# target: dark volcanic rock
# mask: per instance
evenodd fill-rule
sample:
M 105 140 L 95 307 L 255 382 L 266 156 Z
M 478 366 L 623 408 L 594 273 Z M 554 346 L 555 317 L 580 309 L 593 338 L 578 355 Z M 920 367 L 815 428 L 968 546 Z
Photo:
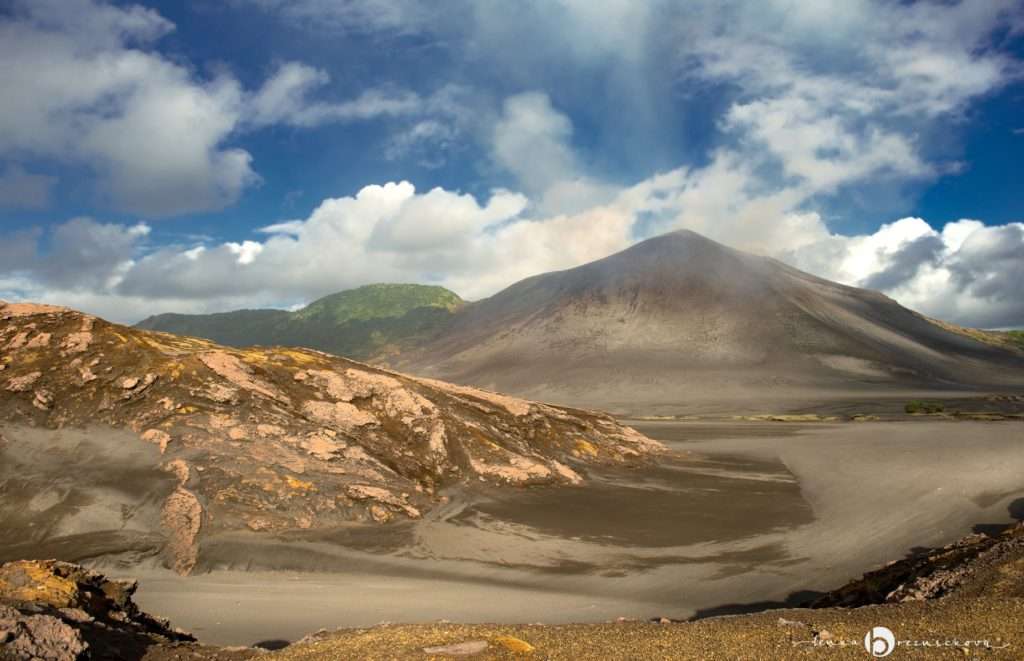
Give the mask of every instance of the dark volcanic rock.
M 39 659 L 58 661 L 74 661 L 88 652 L 88 658 L 139 658 L 144 650 L 153 645 L 195 640 L 191 636 L 175 630 L 165 621 L 140 612 L 131 598 L 136 588 L 135 582 L 110 580 L 81 566 L 51 560 L 15 562 L 0 565 L 0 658 L 24 660 Z
M 211 661 L 241 661 L 260 653 L 253 648 L 217 648 L 201 645 L 190 635 L 174 628 L 165 620 L 140 611 L 131 598 L 137 586 L 134 581 L 113 580 L 79 565 L 51 560 L 10 562 L 0 566 L 0 658 L 4 661 L 160 661 L 188 659 Z
M 0 657 L 20 661 L 32 661 L 36 659 L 52 659 L 56 661 L 74 661 L 89 647 L 84 641 L 80 632 L 60 618 L 50 615 L 26 614 L 11 607 L 0 605 Z
M 941 548 L 929 550 L 889 564 L 816 599 L 809 606 L 813 608 L 837 607 L 858 607 L 872 604 L 893 603 L 941 598 L 954 592 L 987 567 L 1000 562 L 1009 555 L 1020 556 L 1024 550 L 1024 523 L 1018 523 L 997 536 L 975 533 Z

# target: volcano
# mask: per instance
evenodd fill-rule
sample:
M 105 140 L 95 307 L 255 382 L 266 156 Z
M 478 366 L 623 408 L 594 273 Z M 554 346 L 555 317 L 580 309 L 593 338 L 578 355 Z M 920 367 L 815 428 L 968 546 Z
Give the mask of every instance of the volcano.
M 717 406 L 730 409 L 798 406 L 800 402 L 889 393 L 954 392 L 1014 389 L 1024 387 L 1024 353 L 1005 336 L 941 323 L 906 308 L 880 293 L 830 282 L 768 258 L 732 249 L 690 231 L 679 231 L 646 240 L 611 256 L 575 268 L 527 278 L 482 301 L 465 306 L 433 340 L 404 355 L 399 367 L 408 371 L 543 400 L 624 411 Z

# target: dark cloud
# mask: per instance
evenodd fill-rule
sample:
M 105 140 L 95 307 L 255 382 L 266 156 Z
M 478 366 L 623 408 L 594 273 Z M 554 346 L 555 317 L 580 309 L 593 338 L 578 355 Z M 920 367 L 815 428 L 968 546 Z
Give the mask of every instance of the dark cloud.
M 1024 327 L 1024 224 L 1009 224 L 1004 226 L 990 228 L 983 234 L 971 235 L 948 265 L 952 282 L 958 289 L 967 293 L 972 297 L 990 302 L 984 318 L 977 321 L 979 325 L 998 327 Z
M 138 243 L 149 231 L 145 225 L 126 226 L 115 224 L 103 224 L 87 218 L 77 218 L 57 226 L 46 236 L 38 229 L 14 233 L 6 236 L 0 235 L 0 276 L 27 274 L 37 286 L 67 291 L 80 291 L 85 290 L 102 291 L 108 289 L 130 262 L 138 249 Z
M 0 235 L 0 276 L 13 274 L 30 269 L 35 265 L 39 238 L 42 232 L 39 228 L 29 229 L 6 235 Z
M 861 285 L 867 289 L 888 290 L 893 289 L 913 279 L 918 273 L 921 267 L 926 264 L 935 264 L 944 250 L 944 243 L 938 235 L 926 235 L 907 243 L 894 254 L 881 257 L 888 261 L 884 269 L 869 276 Z

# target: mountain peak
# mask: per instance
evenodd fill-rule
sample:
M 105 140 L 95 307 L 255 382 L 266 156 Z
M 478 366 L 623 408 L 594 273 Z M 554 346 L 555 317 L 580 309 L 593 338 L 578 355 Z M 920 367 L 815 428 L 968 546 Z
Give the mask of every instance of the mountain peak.
M 692 230 L 686 229 L 680 229 L 652 237 L 638 243 L 616 254 L 657 254 L 667 256 L 675 255 L 682 257 L 699 254 L 720 255 L 724 254 L 753 256 L 741 252 Z
M 716 242 L 704 235 L 691 229 L 682 228 L 667 232 L 663 234 L 652 237 L 652 239 L 663 239 L 675 237 L 690 240 L 695 240 L 716 243 Z
M 730 248 L 690 230 L 678 230 L 642 241 L 618 253 L 572 269 L 533 276 L 465 309 L 435 342 L 403 355 L 405 368 L 441 378 L 564 403 L 617 410 L 686 405 L 709 399 L 721 402 L 723 395 L 763 402 L 768 398 L 801 400 L 861 389 L 904 388 L 996 387 L 1021 383 L 1019 355 L 934 324 L 877 292 L 845 286 L 807 274 L 775 260 Z

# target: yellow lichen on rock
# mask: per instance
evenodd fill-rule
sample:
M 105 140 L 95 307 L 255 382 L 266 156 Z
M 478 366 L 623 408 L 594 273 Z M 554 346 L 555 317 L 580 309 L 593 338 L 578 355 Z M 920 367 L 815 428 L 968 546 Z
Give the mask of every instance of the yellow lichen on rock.
M 273 352 L 278 355 L 286 357 L 299 364 L 304 365 L 313 364 L 317 362 L 317 356 L 313 355 L 308 351 L 303 351 L 292 349 L 277 349 Z
M 497 636 L 492 639 L 493 643 L 511 652 L 519 654 L 531 654 L 535 651 L 535 647 L 529 643 L 513 636 L 504 635 L 502 636 Z
M 7 600 L 29 602 L 41 602 L 57 608 L 73 607 L 77 590 L 74 581 L 57 575 L 53 570 L 49 562 L 21 561 L 6 564 L 0 567 L 0 598 Z
M 300 480 L 289 475 L 285 475 L 284 478 L 285 482 L 291 489 L 308 493 L 312 493 L 317 491 L 316 486 L 311 482 Z
M 598 453 L 594 445 L 584 439 L 577 439 L 574 446 L 573 454 L 579 456 L 585 455 L 591 457 L 596 457 Z

